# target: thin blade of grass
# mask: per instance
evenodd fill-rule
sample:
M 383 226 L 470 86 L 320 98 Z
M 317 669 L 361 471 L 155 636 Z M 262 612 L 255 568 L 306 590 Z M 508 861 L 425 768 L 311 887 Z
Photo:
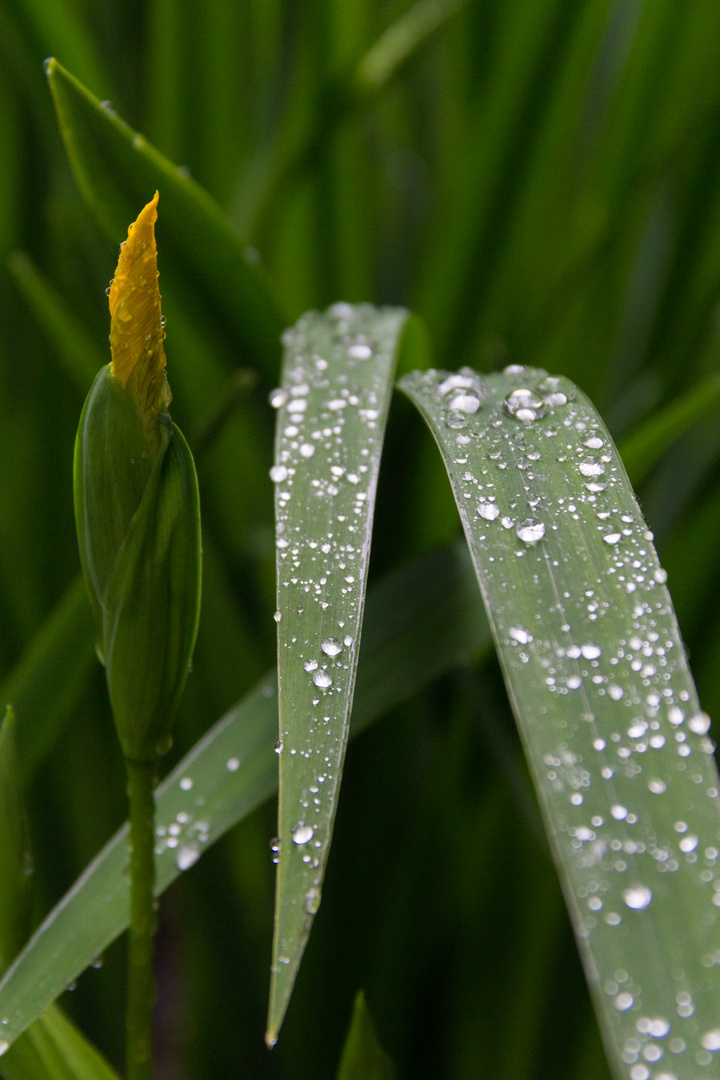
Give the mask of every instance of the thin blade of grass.
M 350 1027 L 345 1042 L 337 1080 L 394 1080 L 396 1074 L 392 1062 L 380 1045 L 364 993 L 360 990 L 355 999 Z
M 51 1005 L 9 1049 L 0 1060 L 0 1075 L 5 1080 L 118 1080 L 118 1075 L 99 1052 L 63 1012 L 57 1005 Z
M 282 320 L 265 276 L 256 264 L 258 253 L 248 251 L 220 208 L 208 193 L 119 118 L 107 102 L 101 102 L 54 59 L 47 61 L 47 72 L 63 138 L 82 195 L 106 232 L 117 243 L 126 236 L 127 223 L 157 187 L 161 192 L 163 233 L 170 257 L 166 280 L 171 277 L 175 288 L 194 298 L 192 304 L 196 306 L 202 296 L 208 308 L 238 337 L 256 363 L 268 371 L 275 370 Z
M 363 612 L 378 471 L 398 349 L 408 311 L 336 304 L 324 314 L 306 314 L 286 337 L 274 466 L 276 523 L 279 717 L 279 786 L 278 855 L 272 971 L 267 1039 L 269 1046 L 275 1043 L 320 899 L 320 892 L 330 843 L 349 728 Z
M 673 1076 L 690 1080 L 720 1046 L 720 975 L 715 961 L 719 897 L 714 884 L 720 829 L 718 776 L 708 735 L 709 719 L 701 712 L 660 563 L 617 452 L 594 406 L 568 381 L 536 369 L 513 367 L 484 379 L 465 369 L 458 375 L 436 372 L 406 376 L 400 385 L 424 415 L 441 450 L 452 484 L 552 846 L 611 1066 L 618 1077 L 634 1077 L 634 1062 L 663 1060 Z
M 472 569 L 463 544 L 418 558 L 369 591 L 351 734 L 358 734 L 392 707 L 448 669 L 468 661 L 490 643 L 489 629 L 474 589 Z M 277 791 L 277 760 L 272 748 L 277 735 L 276 677 L 274 671 L 212 728 L 161 784 L 157 792 L 158 845 L 156 866 L 158 895 L 202 854 L 209 845 Z M 10 1044 L 128 925 L 127 826 L 120 829 L 51 912 L 0 983 L 0 1015 L 8 1022 L 2 1026 L 2 1039 Z

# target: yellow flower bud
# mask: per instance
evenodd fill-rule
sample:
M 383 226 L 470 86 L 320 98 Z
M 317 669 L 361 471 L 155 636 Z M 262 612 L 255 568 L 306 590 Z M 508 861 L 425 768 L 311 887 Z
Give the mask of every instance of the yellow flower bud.
M 158 278 L 155 226 L 159 195 L 157 191 L 153 199 L 145 206 L 134 223 L 130 225 L 127 239 L 121 246 L 118 264 L 109 292 L 109 303 L 111 318 L 111 371 L 135 399 L 147 428 L 153 427 L 158 412 L 165 412 L 170 404 L 171 396 L 165 373 L 164 332 Z

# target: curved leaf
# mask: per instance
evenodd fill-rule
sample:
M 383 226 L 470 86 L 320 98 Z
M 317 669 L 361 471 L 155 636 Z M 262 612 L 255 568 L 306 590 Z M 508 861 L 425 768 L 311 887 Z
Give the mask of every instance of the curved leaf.
M 710 722 L 699 706 L 662 569 L 621 461 L 600 418 L 587 398 L 568 381 L 530 368 L 510 367 L 502 374 L 481 377 L 468 370 L 408 375 L 400 384 L 425 417 L 442 452 L 452 484 L 539 799 L 611 1064 L 619 1077 L 649 1076 L 649 1070 L 633 1063 L 662 1061 L 671 1075 L 690 1080 L 720 1046 L 720 971 L 716 962 L 720 900 L 715 871 L 720 852 L 720 782 L 707 733 Z

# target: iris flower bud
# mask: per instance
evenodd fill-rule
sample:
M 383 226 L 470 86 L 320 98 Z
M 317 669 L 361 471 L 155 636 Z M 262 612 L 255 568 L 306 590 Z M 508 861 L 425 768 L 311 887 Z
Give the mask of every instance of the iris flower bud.
M 184 438 L 167 413 L 171 397 L 165 373 L 164 333 L 158 285 L 157 254 L 154 231 L 158 193 L 130 227 L 109 292 L 111 319 L 111 362 L 99 372 L 86 400 L 77 432 L 74 479 L 76 521 L 82 566 L 96 620 L 98 653 L 105 665 L 111 703 L 123 752 L 130 760 L 151 762 L 170 745 L 170 727 L 185 681 L 195 641 L 199 614 L 201 567 L 199 499 L 194 461 Z

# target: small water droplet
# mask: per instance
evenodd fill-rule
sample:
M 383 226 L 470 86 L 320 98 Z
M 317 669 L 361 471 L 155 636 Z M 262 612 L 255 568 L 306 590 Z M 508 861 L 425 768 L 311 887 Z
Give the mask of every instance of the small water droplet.
M 278 623 L 281 621 L 282 615 L 281 610 L 280 612 L 279 610 L 274 613 L 273 617 L 275 622 Z
M 179 848 L 176 854 L 176 863 L 179 869 L 183 871 L 188 869 L 197 862 L 200 856 L 200 850 L 198 846 L 194 845 L 187 845 Z
M 187 791 L 191 789 L 193 785 L 193 780 L 189 777 L 183 777 L 180 781 L 179 785 L 182 790 Z
M 460 429 L 466 426 L 468 422 L 468 417 L 466 413 L 459 410 L 450 409 L 446 414 L 445 419 L 446 426 L 451 429 Z
M 323 670 L 317 670 L 313 676 L 313 683 L 318 687 L 323 688 L 327 688 L 331 686 L 333 682 L 332 678 Z
M 287 399 L 287 392 L 281 388 L 276 388 L 271 391 L 268 396 L 268 401 L 271 407 L 275 409 L 282 407 Z
M 318 669 L 318 663 L 315 659 L 311 659 L 304 662 L 303 666 L 305 671 L 309 673 Z
M 342 642 L 334 638 L 329 638 L 322 641 L 321 648 L 324 653 L 329 656 L 334 657 L 340 654 L 344 647 Z
M 655 778 L 657 779 L 651 779 L 648 783 L 648 787 L 651 792 L 657 794 L 665 793 L 667 785 L 663 780 Z
M 274 465 L 269 471 L 270 479 L 275 483 L 279 483 L 285 480 L 288 475 L 288 469 L 283 465 Z
M 315 445 L 308 443 L 304 443 L 299 446 L 300 453 L 303 458 L 308 459 L 314 455 L 315 451 Z
M 618 543 L 621 539 L 621 534 L 616 532 L 617 533 L 610 533 L 603 536 L 603 540 L 610 545 L 614 545 Z
M 652 891 L 644 885 L 636 885 L 623 890 L 623 900 L 628 907 L 634 910 L 642 910 L 648 907 L 652 900 Z
M 708 1031 L 703 1034 L 700 1041 L 703 1048 L 709 1051 L 716 1051 L 720 1050 L 720 1028 L 716 1028 Z
M 236 757 L 232 757 L 228 759 L 226 767 L 228 771 L 233 772 L 237 771 L 240 765 L 240 760 Z
M 689 729 L 696 734 L 701 735 L 705 735 L 709 731 L 711 722 L 709 716 L 703 712 L 699 712 L 688 719 L 687 724 Z
M 321 900 L 321 891 L 319 887 L 312 886 L 306 893 L 304 906 L 307 913 L 312 915 L 316 914 L 319 908 Z
M 305 845 L 307 843 L 312 839 L 314 831 L 311 825 L 298 824 L 293 831 L 292 838 L 294 843 L 299 846 Z
M 4 1055 L 9 1048 L 10 1043 L 4 1040 L 0 1040 L 0 1056 Z
M 516 532 L 518 537 L 527 544 L 535 544 L 545 536 L 545 524 L 533 521 L 531 518 L 517 525 Z
M 601 648 L 593 644 L 586 644 L 581 646 L 581 651 L 583 658 L 591 660 L 597 659 L 600 657 L 602 652 Z
M 510 638 L 520 644 L 527 644 L 533 641 L 532 635 L 526 630 L 520 627 L 510 627 L 508 633 Z
M 486 520 L 491 521 L 495 520 L 499 516 L 500 512 L 499 507 L 494 503 L 484 501 L 478 502 L 478 512 L 481 517 Z
M 277 740 L 274 744 L 274 749 L 275 753 L 279 755 L 282 752 L 284 744 L 283 744 L 282 740 Z
M 357 341 L 348 348 L 348 356 L 357 360 L 367 360 L 371 358 L 373 354 L 373 350 L 370 344 L 361 336 Z
M 546 409 L 545 401 L 533 391 L 523 388 L 518 388 L 507 395 L 503 403 L 506 413 L 523 422 L 532 422 L 544 416 Z

